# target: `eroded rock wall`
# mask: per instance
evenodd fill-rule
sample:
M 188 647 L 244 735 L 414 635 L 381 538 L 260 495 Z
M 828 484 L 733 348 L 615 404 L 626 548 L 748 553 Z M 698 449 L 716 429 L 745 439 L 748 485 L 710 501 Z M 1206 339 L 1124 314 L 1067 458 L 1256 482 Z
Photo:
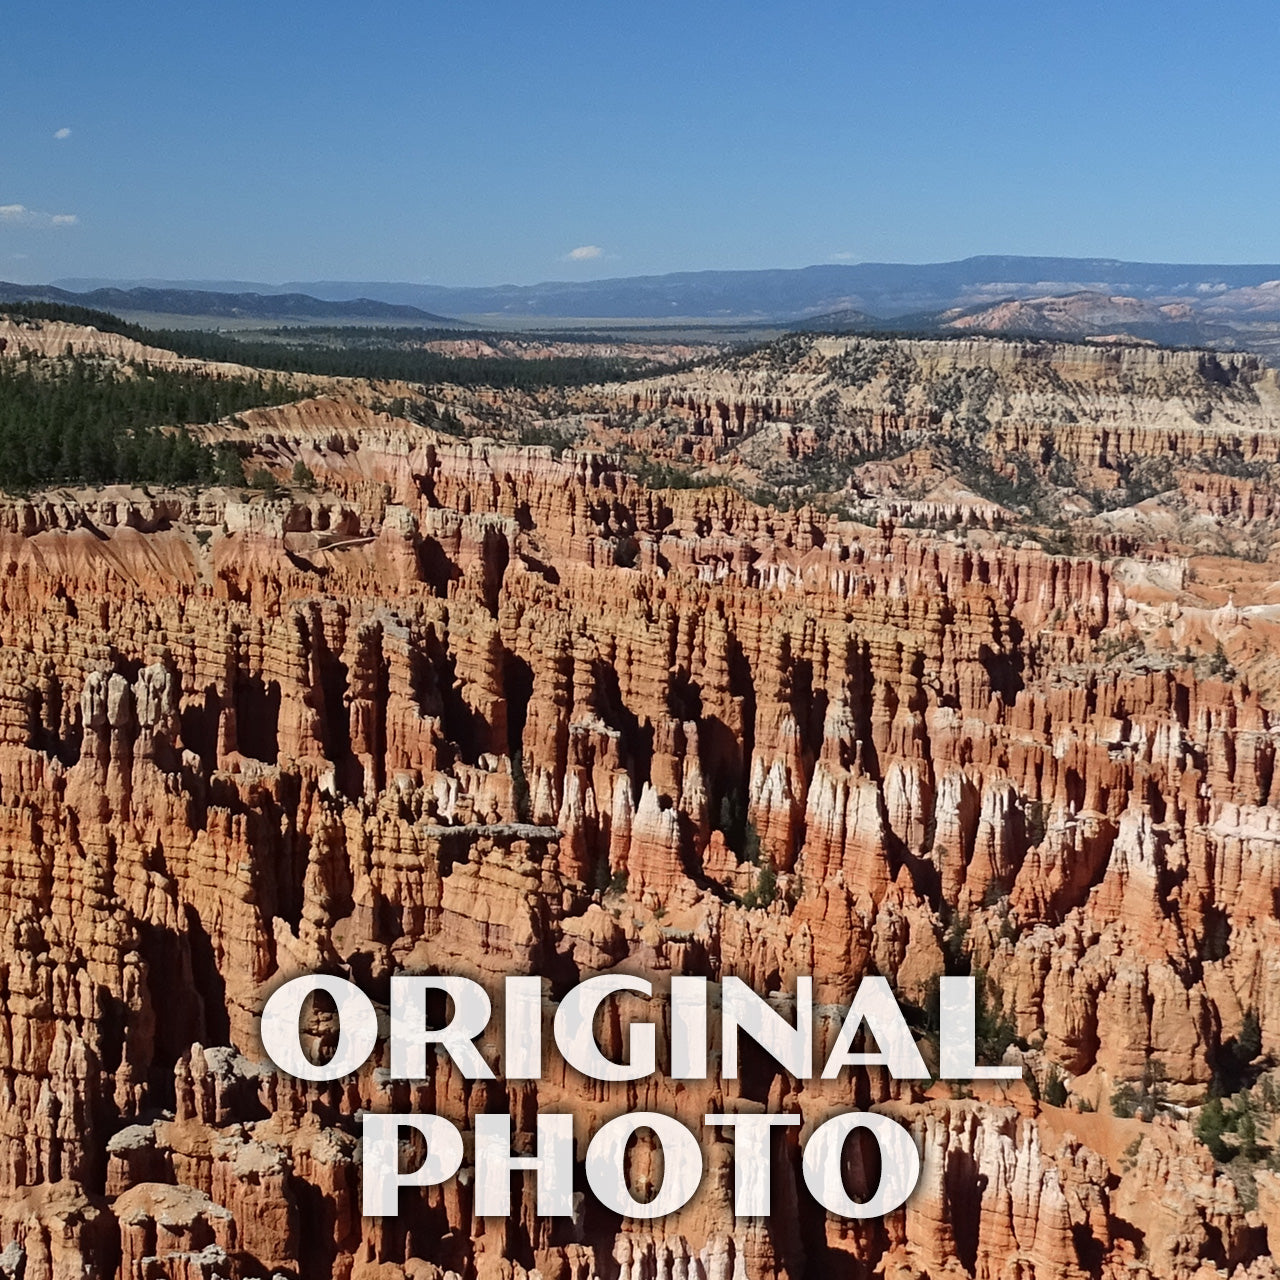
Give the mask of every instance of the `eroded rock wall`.
M 1274 806 L 1275 714 L 1241 683 L 1197 678 L 1189 666 L 1100 662 L 1097 638 L 1130 608 L 1127 583 L 1103 563 L 842 525 L 827 515 L 763 510 L 728 490 L 650 494 L 601 457 L 455 441 L 315 400 L 248 424 L 273 462 L 307 461 L 327 492 L 304 502 L 235 499 L 17 504 L 0 515 L 0 882 L 3 1012 L 0 1022 L 0 1243 L 22 1253 L 27 1276 L 438 1275 L 750 1275 L 1187 1276 L 1262 1264 L 1277 1237 L 1274 1176 L 1261 1171 L 1252 1209 L 1178 1121 L 1150 1124 L 1132 1168 L 1099 1116 L 1036 1105 L 1023 1087 L 956 1100 L 868 1074 L 827 1086 L 759 1068 L 737 1082 L 612 1088 L 562 1076 L 501 1088 L 462 1081 L 444 1059 L 422 1084 L 390 1086 L 375 1065 L 343 1085 L 306 1087 L 266 1067 L 255 1028 L 263 997 L 282 976 L 322 968 L 347 973 L 382 1000 L 394 968 L 544 975 L 549 993 L 623 961 L 650 974 L 734 975 L 771 992 L 812 971 L 823 1002 L 845 1001 L 861 975 L 882 972 L 917 1006 L 956 959 L 985 971 L 1037 1074 L 1057 1063 L 1076 1097 L 1095 1104 L 1158 1057 L 1174 1099 L 1197 1100 L 1247 1012 L 1257 1016 L 1265 1052 L 1280 1053 L 1280 811 Z M 525 1136 L 538 1109 L 573 1108 L 582 1128 L 625 1109 L 663 1109 L 693 1122 L 731 1095 L 799 1112 L 810 1127 L 832 1108 L 883 1102 L 911 1122 L 926 1157 L 921 1191 L 884 1223 L 842 1223 L 819 1210 L 798 1182 L 795 1147 L 781 1157 L 778 1190 L 795 1208 L 766 1223 L 733 1220 L 727 1142 L 710 1143 L 704 1194 L 656 1228 L 587 1208 L 571 1225 L 537 1220 L 529 1191 L 509 1224 L 474 1219 L 465 1183 L 405 1195 L 398 1220 L 360 1217 L 354 1115 L 362 1107 L 436 1110 L 465 1126 L 478 1110 L 510 1110 Z M 777 898 L 760 906 L 760 867 L 777 872 Z M 657 1176 L 643 1146 L 632 1157 L 636 1180 Z

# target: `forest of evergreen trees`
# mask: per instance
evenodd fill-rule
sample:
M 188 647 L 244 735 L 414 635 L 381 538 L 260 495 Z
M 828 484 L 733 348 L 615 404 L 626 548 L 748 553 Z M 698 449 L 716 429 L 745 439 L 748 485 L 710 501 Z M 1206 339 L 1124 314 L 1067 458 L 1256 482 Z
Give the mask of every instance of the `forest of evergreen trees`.
M 254 407 L 288 402 L 299 394 L 277 380 L 215 379 L 188 372 L 138 366 L 125 373 L 97 360 L 62 356 L 56 360 L 0 360 L 0 488 L 12 493 L 58 483 L 156 482 L 170 484 L 244 483 L 240 460 L 230 445 L 212 449 L 182 431 L 161 432 L 161 425 L 207 422 Z

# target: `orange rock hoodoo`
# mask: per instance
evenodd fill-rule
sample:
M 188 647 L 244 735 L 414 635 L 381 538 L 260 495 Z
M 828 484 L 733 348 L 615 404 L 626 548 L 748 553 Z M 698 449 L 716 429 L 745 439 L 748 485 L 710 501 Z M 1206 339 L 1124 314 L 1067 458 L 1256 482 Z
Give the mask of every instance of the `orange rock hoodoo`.
M 1173 1097 L 1198 1098 L 1248 1010 L 1259 1019 L 1264 1050 L 1280 1054 L 1280 815 L 1274 807 L 1276 716 L 1241 684 L 1196 679 L 1188 667 L 1114 669 L 1096 661 L 1096 639 L 1129 609 L 1126 584 L 1103 563 L 856 528 L 813 513 L 764 511 L 728 490 L 649 493 L 600 457 L 454 441 L 319 401 L 247 416 L 268 460 L 305 460 L 327 493 L 303 502 L 238 502 L 231 496 L 10 505 L 0 513 L 0 903 L 4 996 L 0 1035 L 0 1271 L 21 1255 L 26 1277 L 517 1275 L 551 1276 L 961 1274 L 1034 1278 L 1275 1274 L 1261 1259 L 1280 1243 L 1274 1175 L 1260 1170 L 1254 1209 L 1172 1118 L 1148 1126 L 1137 1164 L 1120 1164 L 1093 1115 L 1032 1106 L 1027 1094 L 930 1100 L 873 1072 L 849 1084 L 797 1083 L 761 1067 L 741 1081 L 608 1087 L 565 1077 L 501 1087 L 464 1082 L 443 1059 L 428 1082 L 393 1086 L 373 1067 L 344 1085 L 302 1086 L 265 1066 L 254 1021 L 273 979 L 312 968 L 349 973 L 379 999 L 393 968 L 543 973 L 555 989 L 626 960 L 646 972 L 740 976 L 764 992 L 814 972 L 822 1001 L 846 1000 L 860 975 L 879 971 L 921 1006 L 959 936 L 1024 1038 L 1031 1071 L 1055 1062 L 1090 1101 L 1160 1059 Z M 791 1148 L 774 1194 L 793 1208 L 765 1223 L 733 1220 L 726 1144 L 713 1143 L 703 1195 L 656 1227 L 620 1223 L 589 1207 L 571 1227 L 536 1219 L 529 1187 L 510 1222 L 474 1220 L 465 1182 L 404 1196 L 398 1220 L 361 1218 L 353 1117 L 360 1108 L 435 1109 L 463 1126 L 478 1109 L 510 1110 L 527 1139 L 536 1110 L 572 1106 L 583 1124 L 630 1107 L 699 1118 L 733 1096 L 800 1112 L 811 1126 L 836 1107 L 883 1101 L 913 1124 L 926 1158 L 919 1193 L 883 1223 L 830 1220 L 806 1197 Z M 759 865 L 777 870 L 778 898 L 751 908 Z

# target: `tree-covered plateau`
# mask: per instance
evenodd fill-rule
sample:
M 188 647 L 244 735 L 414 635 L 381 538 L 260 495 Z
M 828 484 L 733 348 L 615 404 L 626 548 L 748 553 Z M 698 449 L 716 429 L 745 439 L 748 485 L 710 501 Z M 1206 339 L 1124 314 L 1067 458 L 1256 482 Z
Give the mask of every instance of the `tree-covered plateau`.
M 299 394 L 276 379 L 212 378 L 197 373 L 138 365 L 123 369 L 102 361 L 68 356 L 54 360 L 22 359 L 0 361 L 0 488 L 13 493 L 61 483 L 144 483 L 181 484 L 244 483 L 239 458 L 230 446 L 209 447 L 181 428 L 181 424 L 210 422 L 252 408 L 295 400 Z

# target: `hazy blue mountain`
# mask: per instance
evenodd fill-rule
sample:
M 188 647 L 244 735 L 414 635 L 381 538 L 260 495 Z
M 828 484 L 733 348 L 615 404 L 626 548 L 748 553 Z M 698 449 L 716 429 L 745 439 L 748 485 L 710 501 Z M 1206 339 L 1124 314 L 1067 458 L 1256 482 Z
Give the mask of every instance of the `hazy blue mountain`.
M 285 323 L 297 320 L 376 320 L 394 324 L 428 327 L 457 327 L 459 322 L 414 307 L 361 297 L 350 300 L 321 299 L 301 292 L 258 293 L 201 290 L 185 287 L 100 287 L 82 293 L 55 286 L 27 285 L 0 282 L 0 301 L 40 301 L 61 302 L 115 313 L 193 316 Z
M 1054 257 L 983 256 L 935 264 L 828 264 L 796 269 L 689 272 L 588 281 L 475 287 L 452 287 L 402 282 L 297 281 L 278 286 L 252 285 L 249 291 L 265 297 L 294 292 L 338 303 L 369 299 L 392 305 L 419 308 L 435 314 L 649 319 L 684 317 L 746 318 L 785 321 L 851 310 L 886 318 L 1011 298 L 1092 290 L 1142 297 L 1208 298 L 1224 290 L 1255 286 L 1280 277 L 1280 265 L 1169 264 Z M 196 282 L 150 282 L 146 287 L 191 289 Z M 245 292 L 223 282 L 197 282 L 229 292 Z M 103 282 L 61 281 L 62 286 Z
M 124 279 L 118 278 L 72 277 L 53 280 L 52 285 L 65 290 L 81 293 L 104 289 L 132 290 L 137 288 L 232 293 L 252 293 L 276 295 L 290 291 L 280 286 L 261 282 L 234 280 L 139 278 Z

